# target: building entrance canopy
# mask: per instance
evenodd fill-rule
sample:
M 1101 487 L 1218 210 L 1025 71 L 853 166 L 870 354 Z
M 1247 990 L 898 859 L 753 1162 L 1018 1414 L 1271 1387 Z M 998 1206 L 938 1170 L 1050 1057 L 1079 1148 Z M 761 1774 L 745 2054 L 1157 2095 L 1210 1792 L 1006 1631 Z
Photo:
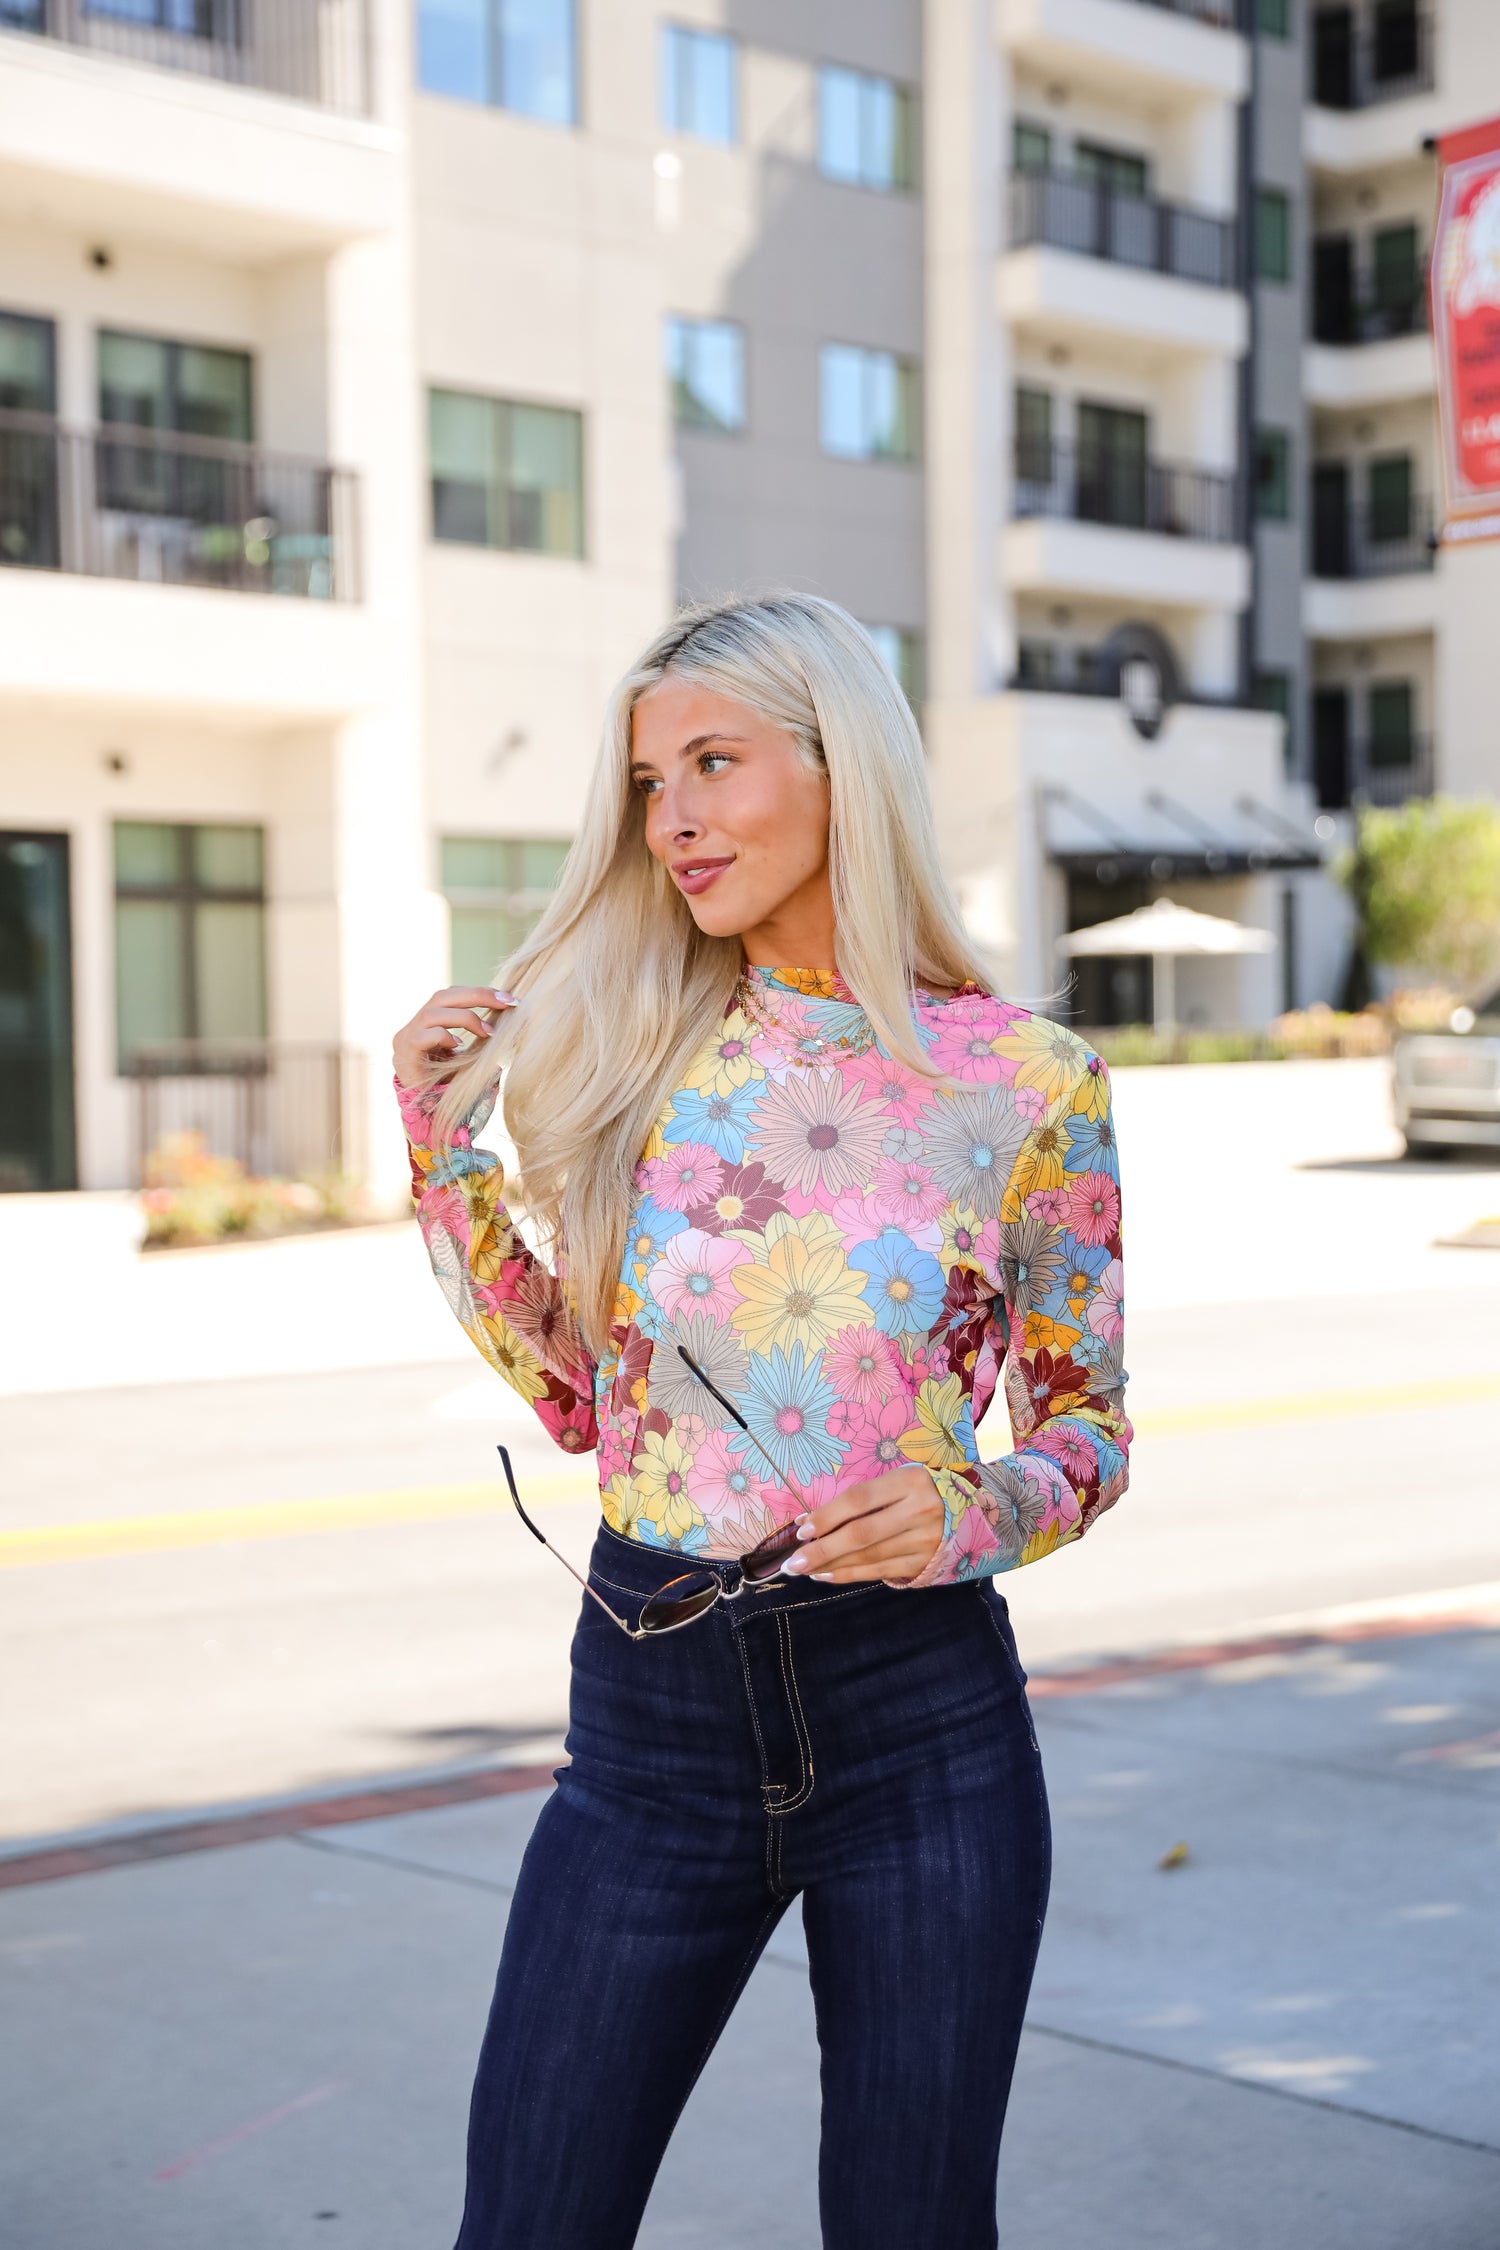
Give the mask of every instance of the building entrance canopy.
M 1236 956 L 1273 951 L 1276 941 L 1271 932 L 1186 908 L 1164 897 L 1132 913 L 1069 933 L 1059 940 L 1059 951 L 1074 956 L 1150 955 L 1153 963 L 1153 1008 L 1155 1029 L 1171 1029 L 1175 1015 L 1175 962 L 1181 956 Z

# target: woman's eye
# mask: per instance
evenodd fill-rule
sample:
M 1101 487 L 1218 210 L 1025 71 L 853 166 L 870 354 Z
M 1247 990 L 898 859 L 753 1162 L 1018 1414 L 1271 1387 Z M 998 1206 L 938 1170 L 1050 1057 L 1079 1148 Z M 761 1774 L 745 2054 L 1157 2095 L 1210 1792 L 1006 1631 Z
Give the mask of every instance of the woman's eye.
M 659 777 L 642 774 L 638 774 L 633 777 L 633 785 L 638 792 L 645 795 L 654 794 L 660 787 Z
M 700 771 L 706 772 L 728 765 L 731 761 L 727 753 L 704 752 L 699 759 Z

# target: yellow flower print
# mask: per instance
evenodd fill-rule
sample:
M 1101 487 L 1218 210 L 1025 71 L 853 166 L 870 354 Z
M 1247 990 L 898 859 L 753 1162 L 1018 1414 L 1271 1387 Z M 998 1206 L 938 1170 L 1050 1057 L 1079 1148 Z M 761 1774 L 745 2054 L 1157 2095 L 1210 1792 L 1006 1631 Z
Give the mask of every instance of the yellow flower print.
M 673 1433 L 646 1432 L 641 1452 L 633 1463 L 633 1479 L 640 1512 L 671 1542 L 679 1543 L 705 1519 L 689 1495 L 687 1485 L 689 1456 Z
M 1029 1134 L 1020 1152 L 1001 1217 L 1008 1222 L 1018 1219 L 1026 1197 L 1037 1191 L 1062 1187 L 1064 1179 L 1064 1159 L 1071 1145 L 1071 1137 L 1062 1121 L 1044 1121 Z
M 904 1434 L 901 1443 L 910 1457 L 932 1469 L 949 1468 L 966 1464 L 970 1458 L 968 1449 L 957 1433 L 967 1405 L 961 1379 L 956 1373 L 941 1380 L 929 1379 L 919 1387 L 915 1400 L 916 1423 Z
M 982 1224 L 973 1211 L 949 1207 L 939 1214 L 942 1233 L 942 1244 L 937 1254 L 939 1263 L 946 1274 L 957 1266 L 980 1272 L 984 1269 L 976 1247 Z
M 534 1400 L 545 1392 L 545 1375 L 540 1363 L 506 1321 L 497 1314 L 481 1315 L 482 1334 L 476 1334 L 476 1340 L 489 1360 L 524 1397 Z
M 490 1215 L 474 1214 L 471 1220 L 471 1236 L 468 1263 L 473 1279 L 481 1285 L 498 1280 L 504 1262 L 505 1246 L 497 1236 Z
M 601 1490 L 601 1507 L 606 1521 L 612 1530 L 624 1537 L 631 1537 L 642 1512 L 641 1497 L 629 1476 L 622 1472 L 613 1476 Z
M 807 1353 L 818 1351 L 837 1330 L 859 1323 L 868 1316 L 868 1306 L 845 1259 L 841 1241 L 816 1236 L 812 1248 L 801 1232 L 788 1229 L 769 1247 L 766 1262 L 735 1267 L 731 1279 L 742 1300 L 730 1317 L 751 1350 L 767 1354 L 779 1346 L 786 1352 L 799 1342 Z
M 1039 1312 L 1028 1310 L 1025 1320 L 1024 1345 L 1029 1352 L 1045 1347 L 1059 1357 L 1066 1353 L 1081 1334 L 1081 1328 L 1067 1325 Z
M 1022 1566 L 1040 1559 L 1053 1552 L 1062 1544 L 1068 1543 L 1060 1519 L 1054 1519 L 1046 1528 L 1037 1530 L 1027 1541 L 1020 1558 Z
M 612 1315 L 611 1327 L 626 1327 L 634 1322 L 644 1303 L 644 1295 L 621 1280 L 617 1286 Z
M 737 1028 L 732 1022 L 726 1024 L 722 1033 L 695 1060 L 685 1079 L 686 1088 L 710 1096 L 727 1097 L 751 1080 L 764 1078 L 764 1073 L 752 1058 L 749 1047 L 750 1029 L 748 1025 Z
M 1001 1044 L 1008 1053 L 1020 1056 L 1015 1085 L 1038 1087 L 1050 1103 L 1073 1085 L 1087 1060 L 1087 1049 L 1076 1035 L 1064 1027 L 1040 1017 L 1032 1017 L 1009 1029 Z
M 764 1241 L 768 1249 L 790 1236 L 800 1239 L 811 1252 L 831 1245 L 842 1249 L 843 1238 L 836 1224 L 825 1212 L 814 1210 L 798 1218 L 785 1211 L 773 1213 L 764 1228 Z
M 1101 1058 L 1095 1058 L 1094 1063 L 1083 1071 L 1076 1088 L 1072 1105 L 1072 1111 L 1096 1123 L 1106 1116 L 1110 1105 L 1110 1091 L 1108 1070 Z
M 663 1129 L 664 1123 L 670 1121 L 671 1110 L 670 1104 L 653 1126 L 640 1153 L 639 1165 L 643 1166 L 649 1161 L 663 1157 L 667 1148 Z

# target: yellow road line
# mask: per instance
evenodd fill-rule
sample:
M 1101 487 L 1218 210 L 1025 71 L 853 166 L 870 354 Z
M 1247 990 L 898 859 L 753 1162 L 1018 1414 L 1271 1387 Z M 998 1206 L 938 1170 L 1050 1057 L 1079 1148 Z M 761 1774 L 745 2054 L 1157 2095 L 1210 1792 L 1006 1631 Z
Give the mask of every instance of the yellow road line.
M 134 1553 L 171 1551 L 203 1546 L 456 1519 L 506 1510 L 510 1504 L 498 1479 L 479 1482 L 327 1496 L 258 1505 L 92 1519 L 0 1530 L 0 1570 Z M 1474 1404 L 1500 1398 L 1499 1375 L 1213 1402 L 1132 1415 L 1137 1434 L 1156 1439 L 1208 1430 L 1346 1419 L 1376 1414 Z M 592 1502 L 597 1496 L 590 1463 L 580 1462 L 574 1471 L 526 1477 L 527 1503 Z
M 338 1495 L 249 1506 L 94 1519 L 0 1530 L 0 1569 L 126 1554 L 287 1537 L 317 1532 L 363 1529 L 390 1524 L 408 1524 L 511 1511 L 503 1483 L 493 1481 Z M 527 1479 L 527 1502 L 597 1501 L 597 1487 L 592 1476 L 552 1475 Z

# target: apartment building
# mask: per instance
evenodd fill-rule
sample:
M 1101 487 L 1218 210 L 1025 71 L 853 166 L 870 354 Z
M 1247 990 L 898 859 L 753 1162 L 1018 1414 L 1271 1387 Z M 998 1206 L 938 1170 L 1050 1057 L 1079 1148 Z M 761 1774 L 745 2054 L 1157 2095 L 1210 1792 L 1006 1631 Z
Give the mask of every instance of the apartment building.
M 1391 196 L 1421 208 L 1421 134 L 1459 101 L 1437 37 L 1401 98 L 1358 59 L 1343 110 L 1301 111 L 1303 25 L 1260 0 L 1259 33 L 1234 28 L 1229 0 L 609 0 L 0 0 L 0 1188 L 125 1184 L 161 1133 L 193 1123 L 253 1163 L 302 1170 L 339 1162 L 396 1194 L 401 1167 L 381 1080 L 391 1023 L 445 976 L 483 977 L 545 898 L 576 824 L 607 686 L 680 595 L 779 581 L 829 593 L 866 621 L 923 716 L 948 855 L 973 927 L 1014 991 L 1056 991 L 1059 935 L 1161 891 L 1276 931 L 1278 955 L 1183 973 L 1178 1006 L 1190 1021 L 1253 1021 L 1337 985 L 1347 932 L 1323 862 L 1394 723 L 1375 689 L 1411 654 L 1413 770 L 1444 693 L 1434 599 L 1489 567 L 1484 551 L 1404 574 L 1303 576 L 1307 492 L 1344 460 L 1352 522 L 1396 521 L 1395 437 L 1432 402 L 1382 363 L 1427 352 L 1418 334 L 1302 342 L 1308 266 L 1393 148 Z M 1092 1024 L 1149 1011 L 1149 972 L 1126 961 L 1090 967 L 1072 1004 Z M 1395 291 L 1396 252 L 1361 221 L 1349 304 Z M 1337 788 L 1322 728 L 1347 675 L 1351 748 Z M 1473 36 L 1454 66 L 1477 86 L 1482 0 L 1444 0 Z M 1352 101 L 1380 82 L 1380 142 Z M 1411 482 L 1416 547 L 1426 461 Z

